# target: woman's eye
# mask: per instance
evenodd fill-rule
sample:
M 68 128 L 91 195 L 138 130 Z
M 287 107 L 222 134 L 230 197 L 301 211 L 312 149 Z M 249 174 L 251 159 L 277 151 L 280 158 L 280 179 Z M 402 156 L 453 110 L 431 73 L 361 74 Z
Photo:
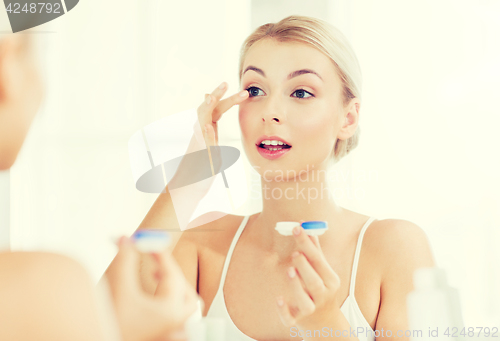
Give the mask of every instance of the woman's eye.
M 247 88 L 248 94 L 249 92 L 249 97 L 262 96 L 265 92 L 255 86 L 250 86 L 252 87 Z M 294 90 L 294 94 L 298 95 L 294 96 L 291 97 L 304 98 L 314 97 L 314 95 L 304 89 Z M 263 93 L 258 93 L 261 92 Z
M 250 87 L 246 89 L 249 93 L 249 97 L 253 97 L 258 96 L 259 89 L 261 92 L 262 90 L 256 87 Z
M 313 95 L 307 91 L 306 91 L 302 89 L 299 89 L 294 92 L 298 94 L 297 98 L 305 98 L 314 97 L 314 95 Z M 305 94 L 309 94 L 310 95 L 309 97 L 305 97 Z

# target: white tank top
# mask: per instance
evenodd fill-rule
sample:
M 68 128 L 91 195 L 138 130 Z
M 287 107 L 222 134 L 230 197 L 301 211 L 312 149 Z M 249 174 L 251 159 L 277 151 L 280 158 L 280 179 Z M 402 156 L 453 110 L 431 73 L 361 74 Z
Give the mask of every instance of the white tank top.
M 236 233 L 233 239 L 225 260 L 222 275 L 218 289 L 209 309 L 206 317 L 224 318 L 226 327 L 226 340 L 235 341 L 257 341 L 251 338 L 238 329 L 230 317 L 226 307 L 223 293 L 223 289 L 227 272 L 231 258 L 233 252 L 236 244 L 248 221 L 250 216 L 245 216 Z M 352 269 L 350 283 L 349 294 L 341 307 L 342 312 L 350 324 L 352 329 L 362 327 L 364 331 L 358 335 L 359 341 L 374 341 L 373 330 L 363 315 L 354 297 L 355 283 L 356 276 L 362 240 L 367 227 L 376 219 L 371 216 L 362 228 L 358 238 Z

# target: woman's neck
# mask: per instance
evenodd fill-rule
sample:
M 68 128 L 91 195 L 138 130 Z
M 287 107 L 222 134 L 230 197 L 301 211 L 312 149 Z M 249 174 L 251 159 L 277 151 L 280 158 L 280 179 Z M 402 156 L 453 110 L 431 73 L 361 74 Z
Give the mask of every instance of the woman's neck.
M 324 235 L 320 237 L 320 241 L 331 234 L 336 221 L 340 221 L 343 209 L 335 203 L 332 193 L 324 176 L 312 176 L 312 171 L 302 175 L 301 179 L 297 177 L 287 181 L 271 181 L 262 179 L 262 190 L 263 208 L 261 213 L 257 215 L 253 225 L 256 239 L 264 250 L 282 257 L 289 257 L 296 248 L 293 236 L 282 236 L 274 229 L 277 222 L 282 221 L 319 220 L 328 221 L 329 229 Z

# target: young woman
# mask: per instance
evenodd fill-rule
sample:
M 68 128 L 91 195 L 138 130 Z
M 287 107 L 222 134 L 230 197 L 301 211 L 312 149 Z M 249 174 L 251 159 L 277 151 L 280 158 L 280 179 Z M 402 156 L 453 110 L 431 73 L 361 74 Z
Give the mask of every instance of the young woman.
M 81 264 L 66 256 L 44 252 L 10 252 L 0 249 L 0 340 L 21 340 L 54 341 L 61 340 L 84 341 L 119 341 L 172 340 L 176 335 L 185 340 L 183 324 L 196 307 L 196 294 L 186 281 L 181 271 L 167 252 L 154 256 L 153 266 L 160 282 L 154 296 L 144 292 L 140 285 L 138 275 L 139 253 L 127 238 L 121 238 L 119 245 L 119 251 L 115 260 L 116 265 L 109 273 L 109 285 L 114 310 L 108 306 L 106 292 L 96 291 L 89 274 Z M 15 161 L 43 97 L 43 88 L 34 58 L 29 34 L 5 34 L 0 37 L 0 170 L 9 169 Z M 5 22 L 0 21 L 0 28 L 5 26 Z
M 243 147 L 250 162 L 262 178 L 263 211 L 246 217 L 215 212 L 203 217 L 208 223 L 195 229 L 199 233 L 183 232 L 173 252 L 190 283 L 196 287 L 204 302 L 203 316 L 225 318 L 230 340 L 320 340 L 335 336 L 350 340 L 407 339 L 400 331 L 407 331 L 406 296 L 412 289 L 412 275 L 416 268 L 434 266 L 433 256 L 426 236 L 422 229 L 409 221 L 392 219 L 380 220 L 338 206 L 328 189 L 326 171 L 337 161 L 354 149 L 358 143 L 361 96 L 361 72 L 356 56 L 342 33 L 324 21 L 304 16 L 290 16 L 277 23 L 264 25 L 256 29 L 243 43 L 239 71 L 241 92 L 221 101 L 227 87 L 226 82 L 207 96 L 198 109 L 199 121 L 209 145 L 217 145 L 217 122 L 231 106 L 238 105 Z M 140 226 L 170 227 L 177 223 L 168 192 L 159 197 Z M 308 237 L 299 225 L 292 236 L 282 236 L 273 229 L 278 221 L 302 221 L 321 220 L 327 221 L 329 228 L 321 237 Z M 144 282 L 152 291 L 156 284 L 151 278 L 144 277 Z

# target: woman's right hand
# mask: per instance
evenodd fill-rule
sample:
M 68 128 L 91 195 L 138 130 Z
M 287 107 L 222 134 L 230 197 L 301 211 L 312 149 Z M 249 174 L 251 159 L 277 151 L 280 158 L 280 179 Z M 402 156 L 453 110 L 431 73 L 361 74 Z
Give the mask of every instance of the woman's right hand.
M 210 94 L 205 94 L 205 101 L 197 108 L 198 120 L 207 148 L 210 146 L 218 146 L 218 128 L 217 123 L 225 112 L 235 105 L 238 105 L 248 98 L 249 94 L 248 91 L 244 90 L 229 97 L 223 100 L 220 100 L 226 91 L 228 86 L 226 82 L 224 82 Z
M 197 109 L 197 115 L 198 119 L 193 128 L 194 134 L 185 155 L 187 155 L 203 150 L 207 150 L 210 158 L 210 164 L 212 175 L 218 174 L 222 161 L 220 148 L 212 148 L 218 146 L 218 122 L 224 113 L 233 106 L 241 103 L 248 98 L 249 94 L 246 90 L 242 91 L 222 100 L 221 99 L 227 89 L 227 83 L 224 82 L 210 94 L 205 94 L 205 100 Z M 214 176 L 209 177 L 191 184 L 191 179 L 203 177 L 201 174 L 206 174 L 205 165 L 201 166 L 198 158 L 189 158 L 185 157 L 180 163 L 175 174 L 169 183 L 169 190 L 180 188 L 190 193 L 197 193 L 199 197 L 203 197 L 209 190 L 214 180 Z

